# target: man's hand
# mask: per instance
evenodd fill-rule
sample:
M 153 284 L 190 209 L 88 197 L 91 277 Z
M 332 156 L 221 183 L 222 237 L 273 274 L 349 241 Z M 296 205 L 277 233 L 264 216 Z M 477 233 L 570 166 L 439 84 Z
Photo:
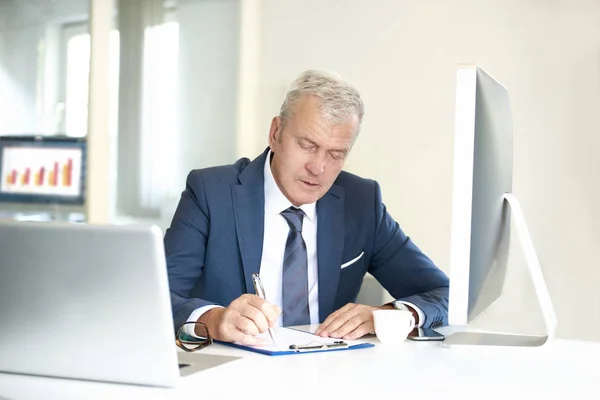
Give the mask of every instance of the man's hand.
M 266 332 L 268 328 L 274 326 L 281 312 L 280 308 L 267 302 L 258 296 L 251 294 L 245 294 L 234 300 L 227 308 L 214 308 L 208 311 L 201 316 L 198 321 L 204 323 L 208 328 L 210 334 L 214 339 L 224 341 L 247 345 L 257 345 L 269 343 L 256 335 Z
M 388 306 L 376 307 L 351 303 L 345 304 L 345 306 L 331 314 L 321 325 L 314 334 L 323 337 L 341 338 L 349 340 L 354 340 L 375 331 L 374 326 L 373 311 L 379 309 L 388 309 Z

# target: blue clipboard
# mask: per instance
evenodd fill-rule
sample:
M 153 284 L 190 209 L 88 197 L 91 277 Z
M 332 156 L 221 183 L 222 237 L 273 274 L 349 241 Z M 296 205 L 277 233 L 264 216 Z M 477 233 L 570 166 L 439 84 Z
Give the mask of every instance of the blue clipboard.
M 374 344 L 354 341 L 349 342 L 339 339 L 334 340 L 325 338 L 320 338 L 312 333 L 290 328 L 276 328 L 277 336 L 281 336 L 282 331 L 292 333 L 300 338 L 299 343 L 280 345 L 276 350 L 267 346 L 250 346 L 218 341 L 214 342 L 240 349 L 254 352 L 270 356 L 290 355 L 312 353 L 351 350 L 355 350 L 374 347 Z M 287 347 L 285 350 L 281 347 Z

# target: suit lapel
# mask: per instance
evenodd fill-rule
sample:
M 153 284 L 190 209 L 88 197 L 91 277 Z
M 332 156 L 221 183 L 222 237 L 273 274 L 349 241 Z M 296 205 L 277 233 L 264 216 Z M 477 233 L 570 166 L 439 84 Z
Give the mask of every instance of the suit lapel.
M 345 232 L 344 221 L 344 199 L 345 193 L 344 189 L 335 185 L 317 203 L 317 252 L 318 264 L 319 308 L 320 320 L 321 322 L 330 314 L 334 311 L 334 304 L 337 291 L 342 260 L 343 253 Z
M 246 293 L 254 293 L 251 275 L 259 272 L 262 253 L 264 230 L 264 165 L 268 149 L 264 153 L 249 164 L 242 172 L 239 177 L 240 185 L 232 186 L 232 194 L 236 231 L 244 273 L 246 288 Z

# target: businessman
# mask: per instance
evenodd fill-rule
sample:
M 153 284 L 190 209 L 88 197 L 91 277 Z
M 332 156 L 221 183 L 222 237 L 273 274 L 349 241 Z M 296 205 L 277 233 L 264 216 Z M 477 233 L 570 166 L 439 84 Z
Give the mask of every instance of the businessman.
M 265 342 L 261 335 L 270 327 L 321 323 L 317 334 L 326 337 L 355 339 L 374 331 L 373 310 L 380 308 L 412 311 L 419 327 L 447 324 L 448 279 L 402 230 L 386 210 L 377 182 L 341 171 L 359 133 L 364 113 L 364 106 L 359 94 L 349 83 L 324 72 L 311 70 L 303 73 L 291 84 L 278 115 L 272 119 L 268 139 L 269 147 L 253 161 L 243 158 L 230 165 L 191 171 L 170 227 L 164 236 L 175 330 L 186 322 L 198 321 L 204 323 L 215 339 L 245 344 L 259 344 Z M 397 301 L 378 307 L 355 304 L 364 275 L 370 272 Z M 266 301 L 255 295 L 251 275 L 259 272 L 264 285 Z

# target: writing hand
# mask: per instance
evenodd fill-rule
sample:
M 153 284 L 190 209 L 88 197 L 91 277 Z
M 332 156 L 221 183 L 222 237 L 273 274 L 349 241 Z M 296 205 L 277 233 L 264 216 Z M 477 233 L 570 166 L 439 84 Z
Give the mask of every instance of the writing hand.
M 357 339 L 367 334 L 374 332 L 374 326 L 373 311 L 380 308 L 360 304 L 348 303 L 343 307 L 331 314 L 321 325 L 314 334 L 323 337 L 341 338 L 349 340 Z
M 209 332 L 214 339 L 234 343 L 248 345 L 257 345 L 270 343 L 270 340 L 263 339 L 257 336 L 267 331 L 269 327 L 273 327 L 281 313 L 281 309 L 253 294 L 245 294 L 235 299 L 227 308 L 214 308 L 206 312 L 199 318 L 199 322 L 203 322 L 208 328 Z

